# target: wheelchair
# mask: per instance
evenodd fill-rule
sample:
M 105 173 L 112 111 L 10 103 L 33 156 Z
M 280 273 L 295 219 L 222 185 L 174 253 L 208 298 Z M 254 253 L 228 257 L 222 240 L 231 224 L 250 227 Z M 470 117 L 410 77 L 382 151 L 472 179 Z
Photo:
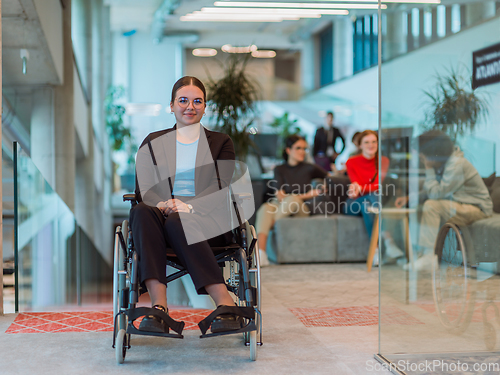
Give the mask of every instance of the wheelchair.
M 466 331 L 471 321 L 475 306 L 477 292 L 485 292 L 486 300 L 482 307 L 482 313 L 485 345 L 488 350 L 494 350 L 496 343 L 496 332 L 492 323 L 488 321 L 487 309 L 492 307 L 496 322 L 500 326 L 500 311 L 494 302 L 498 288 L 498 268 L 495 276 L 479 281 L 478 276 L 478 270 L 481 262 L 490 263 L 500 261 L 498 252 L 487 251 L 492 248 L 486 242 L 484 246 L 474 246 L 471 234 L 471 228 L 452 217 L 441 227 L 435 243 L 435 256 L 432 269 L 432 278 L 433 296 L 438 318 L 447 331 L 453 334 L 459 335 Z
M 228 270 L 223 273 L 227 289 L 235 295 L 238 308 L 226 306 L 218 308 L 198 324 L 202 333 L 200 338 L 204 338 L 232 334 L 243 334 L 243 344 L 250 347 L 250 360 L 257 360 L 257 346 L 262 346 L 262 330 L 260 264 L 256 233 L 255 228 L 242 220 L 239 213 L 238 207 L 244 199 L 251 199 L 251 194 L 230 194 L 238 221 L 236 227 L 233 231 L 233 243 L 223 247 L 211 247 L 220 268 Z M 128 220 L 124 220 L 121 226 L 117 227 L 115 231 L 114 255 L 113 296 L 113 313 L 114 317 L 113 346 L 118 365 L 123 363 L 127 352 L 131 347 L 131 334 L 167 337 L 182 339 L 183 335 L 184 322 L 175 321 L 162 311 L 155 308 L 137 307 L 138 299 L 141 293 L 138 276 L 138 254 L 134 247 L 133 236 Z M 239 315 L 243 317 L 243 327 L 237 330 L 206 334 L 214 317 L 225 312 L 237 312 L 232 310 L 237 310 Z M 161 318 L 170 328 L 169 333 L 148 332 L 139 330 L 134 324 L 137 319 L 147 315 L 151 315 Z M 167 283 L 175 280 L 189 273 L 175 255 L 172 249 L 166 249 L 167 257 L 167 264 L 176 270 L 173 274 L 167 275 Z M 137 203 L 135 194 L 125 194 L 122 199 L 131 203 L 132 207 Z

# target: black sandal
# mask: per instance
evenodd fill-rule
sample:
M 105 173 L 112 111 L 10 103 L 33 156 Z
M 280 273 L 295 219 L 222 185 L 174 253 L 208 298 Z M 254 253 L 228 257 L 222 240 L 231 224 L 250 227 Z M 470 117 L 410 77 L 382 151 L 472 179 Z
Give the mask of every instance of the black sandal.
M 237 330 L 243 327 L 243 321 L 242 317 L 233 313 L 224 313 L 215 317 L 211 324 L 211 332 L 214 333 L 230 331 Z M 221 304 L 218 308 L 222 306 Z
M 142 320 L 139 326 L 139 330 L 144 331 L 150 332 L 165 333 L 169 333 L 169 327 L 161 318 L 151 315 L 146 315 Z M 168 309 L 160 305 L 155 305 L 152 307 L 164 312 L 168 315 Z

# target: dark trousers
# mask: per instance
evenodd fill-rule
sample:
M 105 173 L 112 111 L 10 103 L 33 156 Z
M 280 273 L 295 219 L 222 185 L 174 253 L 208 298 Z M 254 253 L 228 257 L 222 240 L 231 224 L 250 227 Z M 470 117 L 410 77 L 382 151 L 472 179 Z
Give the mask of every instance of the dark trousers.
M 134 243 L 139 256 L 139 276 L 142 286 L 147 279 L 156 279 L 166 285 L 166 272 L 167 248 L 171 248 L 179 259 L 180 263 L 187 269 L 199 294 L 207 294 L 205 286 L 213 284 L 224 283 L 223 276 L 210 246 L 225 246 L 227 241 L 223 235 L 204 241 L 188 245 L 184 232 L 184 228 L 188 231 L 202 231 L 201 227 L 216 225 L 215 221 L 211 222 L 204 216 L 202 226 L 197 214 L 183 214 L 182 224 L 179 213 L 170 214 L 165 218 L 157 208 L 146 205 L 142 201 L 132 209 L 130 215 L 130 220 Z M 187 221 L 184 215 L 190 215 Z

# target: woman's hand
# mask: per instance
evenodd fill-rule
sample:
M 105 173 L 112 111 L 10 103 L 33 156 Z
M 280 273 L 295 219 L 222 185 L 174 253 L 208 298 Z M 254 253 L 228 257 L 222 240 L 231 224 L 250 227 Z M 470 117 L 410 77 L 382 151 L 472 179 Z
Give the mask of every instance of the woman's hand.
M 354 199 L 360 196 L 361 190 L 361 186 L 356 181 L 349 185 L 349 186 L 347 194 L 349 198 Z
M 156 207 L 161 211 L 164 216 L 168 216 L 170 213 L 177 212 L 182 212 L 189 213 L 190 211 L 186 204 L 179 199 L 171 199 L 163 202 L 159 202 Z
M 395 207 L 401 209 L 399 208 L 403 208 L 408 203 L 409 199 L 409 197 L 407 196 L 402 196 L 397 198 L 396 197 L 395 203 Z
M 276 197 L 278 201 L 279 202 L 280 202 L 288 195 L 282 190 L 280 190 L 276 192 Z

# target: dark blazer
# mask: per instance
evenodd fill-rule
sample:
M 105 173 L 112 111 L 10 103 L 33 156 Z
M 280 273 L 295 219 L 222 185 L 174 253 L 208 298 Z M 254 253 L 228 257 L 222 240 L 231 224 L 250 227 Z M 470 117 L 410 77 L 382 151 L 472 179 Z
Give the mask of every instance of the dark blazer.
M 174 185 L 176 166 L 176 145 L 175 127 L 151 133 L 144 140 L 139 149 L 136 164 L 136 183 L 135 194 L 138 202 L 144 201 L 149 205 L 154 206 L 159 202 L 171 199 L 171 189 Z M 223 160 L 234 161 L 235 157 L 234 145 L 230 137 L 225 134 L 208 130 L 202 127 L 206 137 L 206 145 L 204 142 L 205 138 L 200 135 L 196 159 L 195 184 L 196 206 L 193 201 L 194 211 L 202 215 L 207 215 L 213 208 L 213 193 L 226 187 L 231 183 L 233 169 L 229 168 L 230 164 L 234 167 L 233 162 L 218 163 L 218 177 L 215 167 L 215 162 Z M 148 183 L 142 177 L 145 173 L 149 179 L 154 180 L 153 176 L 154 170 L 149 144 L 151 144 L 157 168 L 156 173 L 160 173 L 160 183 L 156 178 L 156 184 L 147 189 L 147 197 L 142 197 L 141 192 L 146 190 L 144 186 Z M 211 195 L 211 199 L 204 200 L 200 198 Z M 143 185 L 140 189 L 139 178 Z M 144 170 L 137 169 L 142 167 Z
M 328 134 L 324 127 L 320 127 L 315 134 L 313 152 L 313 156 L 317 156 L 317 154 L 321 152 L 326 155 L 327 147 L 332 146 L 335 153 L 340 154 L 344 151 L 346 146 L 344 138 L 337 127 L 333 127 L 333 133 L 332 142 L 329 146 L 327 140 Z M 335 148 L 337 138 L 340 138 L 342 141 L 342 149 L 338 152 Z M 331 156 L 331 161 L 334 162 L 335 158 Z

